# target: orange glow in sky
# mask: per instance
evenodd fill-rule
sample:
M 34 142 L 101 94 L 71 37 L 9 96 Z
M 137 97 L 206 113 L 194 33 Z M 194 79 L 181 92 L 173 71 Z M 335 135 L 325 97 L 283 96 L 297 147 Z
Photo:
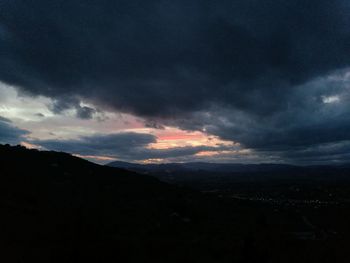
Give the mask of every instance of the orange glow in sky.
M 30 142 L 24 142 L 24 141 L 20 143 L 21 145 L 29 149 L 41 149 L 41 146 L 29 143 Z
M 196 131 L 185 131 L 175 128 L 168 127 L 164 130 L 161 130 L 156 133 L 157 138 L 157 142 L 149 145 L 149 148 L 158 149 L 166 149 L 179 147 L 194 146 L 207 146 L 216 147 L 220 145 L 232 146 L 234 143 L 227 141 L 221 140 L 217 137 L 208 135 L 202 132 Z

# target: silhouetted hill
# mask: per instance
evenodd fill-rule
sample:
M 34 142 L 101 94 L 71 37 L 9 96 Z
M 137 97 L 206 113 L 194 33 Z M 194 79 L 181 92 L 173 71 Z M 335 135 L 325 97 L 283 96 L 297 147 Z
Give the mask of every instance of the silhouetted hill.
M 2 219 L 0 241 L 5 252 L 0 255 L 1 262 L 84 262 L 88 261 L 109 262 L 180 262 L 184 260 L 207 262 L 215 261 L 219 253 L 224 258 L 236 258 L 231 254 L 232 246 L 233 239 L 225 245 L 226 236 L 220 233 L 235 233 L 234 226 L 227 223 L 233 220 L 223 209 L 219 209 L 216 201 L 197 193 L 162 183 L 154 178 L 120 169 L 97 165 L 65 153 L 28 150 L 23 147 L 0 146 L 0 204 Z M 223 239 L 212 246 L 212 240 L 218 236 Z
M 1 220 L 0 236 L 1 262 L 180 262 L 272 262 L 316 262 L 320 263 L 349 262 L 350 257 L 347 252 L 349 241 L 349 206 L 345 198 L 342 202 L 317 202 L 316 209 L 313 202 L 277 203 L 262 202 L 250 196 L 236 196 L 239 191 L 221 192 L 220 196 L 211 194 L 204 194 L 164 183 L 155 178 L 121 169 L 97 165 L 65 153 L 28 150 L 20 146 L 14 147 L 0 145 L 0 198 Z M 349 189 L 341 185 L 339 193 L 347 195 Z M 244 194 L 250 193 L 253 189 L 249 188 Z

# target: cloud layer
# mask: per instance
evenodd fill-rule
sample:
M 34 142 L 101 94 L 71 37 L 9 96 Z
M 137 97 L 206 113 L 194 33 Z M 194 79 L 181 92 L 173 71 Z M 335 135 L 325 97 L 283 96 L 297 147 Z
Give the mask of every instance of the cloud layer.
M 182 157 L 192 157 L 199 152 L 208 151 L 214 151 L 232 149 L 235 147 L 220 145 L 214 147 L 204 146 L 198 146 L 176 147 L 168 149 L 157 149 L 149 147 L 151 143 L 155 143 L 158 139 L 154 136 L 155 135 L 129 132 L 127 133 L 121 133 L 105 135 L 101 134 L 90 136 L 85 136 L 75 140 L 45 140 L 31 141 L 34 143 L 48 149 L 52 150 L 68 152 L 85 156 L 107 157 L 130 161 L 140 161 L 152 159 L 174 159 Z
M 0 80 L 17 86 L 27 94 L 49 96 L 55 101 L 51 111 L 59 113 L 70 107 L 76 108 L 78 118 L 90 119 L 97 109 L 81 106 L 80 100 L 87 101 L 98 108 L 126 112 L 145 118 L 147 126 L 160 127 L 170 125 L 192 130 L 201 130 L 239 143 L 244 147 L 263 153 L 267 152 L 286 158 L 288 152 L 311 149 L 317 157 L 317 150 L 329 144 L 346 144 L 350 139 L 349 73 L 347 69 L 350 65 L 350 6 L 347 0 L 292 0 L 235 0 L 211 1 L 207 0 L 181 1 L 162 0 L 136 1 L 117 0 L 27 1 L 13 0 L 1 2 L 0 39 Z M 148 152 L 155 159 L 157 154 Z M 70 142 L 74 146 L 80 142 Z
M 20 129 L 12 125 L 11 121 L 5 118 L 0 116 L 0 143 L 5 144 L 18 144 L 22 141 L 25 140 L 24 136 L 28 134 L 29 134 L 29 132 L 25 130 Z

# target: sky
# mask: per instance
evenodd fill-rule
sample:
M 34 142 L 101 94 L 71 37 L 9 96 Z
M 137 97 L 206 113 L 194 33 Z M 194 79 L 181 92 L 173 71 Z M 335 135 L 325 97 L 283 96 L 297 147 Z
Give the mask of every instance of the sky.
M 224 0 L 220 1 L 198 0 L 148 0 L 99 0 L 43 1 L 3 0 L 0 4 L 0 143 L 21 144 L 29 148 L 64 151 L 101 164 L 116 160 L 144 163 L 201 161 L 210 162 L 322 164 L 349 162 L 350 153 L 350 3 L 346 0 Z

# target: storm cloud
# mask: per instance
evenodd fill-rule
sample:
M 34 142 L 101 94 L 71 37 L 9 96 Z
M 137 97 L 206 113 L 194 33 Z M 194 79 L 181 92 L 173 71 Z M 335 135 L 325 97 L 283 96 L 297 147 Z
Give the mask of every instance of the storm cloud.
M 167 159 L 192 156 L 203 151 L 212 151 L 233 149 L 235 147 L 220 145 L 215 147 L 203 146 L 196 146 L 178 147 L 167 149 L 161 149 L 149 148 L 150 144 L 156 142 L 157 138 L 150 134 L 146 134 L 129 132 L 127 133 L 120 133 L 104 135 L 105 134 L 99 134 L 91 136 L 86 136 L 73 140 L 41 140 L 33 141 L 31 142 L 50 150 L 69 152 L 73 154 L 102 156 L 130 161 L 139 161 L 153 159 Z
M 239 143 L 247 148 L 263 152 L 274 152 L 284 156 L 284 152 L 302 147 L 317 147 L 324 144 L 350 141 L 349 122 L 349 76 L 346 69 L 350 66 L 350 4 L 344 0 L 329 1 L 325 0 L 273 0 L 261 1 L 257 0 L 211 1 L 206 0 L 180 1 L 161 0 L 139 1 L 108 0 L 94 1 L 85 0 L 59 1 L 27 1 L 13 0 L 1 2 L 0 25 L 0 80 L 18 87 L 27 94 L 48 96 L 57 101 L 52 110 L 57 113 L 69 107 L 76 107 L 78 116 L 85 119 L 91 118 L 94 109 L 79 106 L 79 101 L 84 100 L 99 108 L 126 112 L 145 118 L 147 124 L 157 127 L 171 125 L 190 130 L 201 130 Z
M 29 134 L 29 132 L 25 130 L 20 129 L 12 125 L 11 121 L 5 118 L 0 116 L 0 143 L 20 144 L 19 143 L 24 140 L 25 140 L 24 136 L 28 134 Z

